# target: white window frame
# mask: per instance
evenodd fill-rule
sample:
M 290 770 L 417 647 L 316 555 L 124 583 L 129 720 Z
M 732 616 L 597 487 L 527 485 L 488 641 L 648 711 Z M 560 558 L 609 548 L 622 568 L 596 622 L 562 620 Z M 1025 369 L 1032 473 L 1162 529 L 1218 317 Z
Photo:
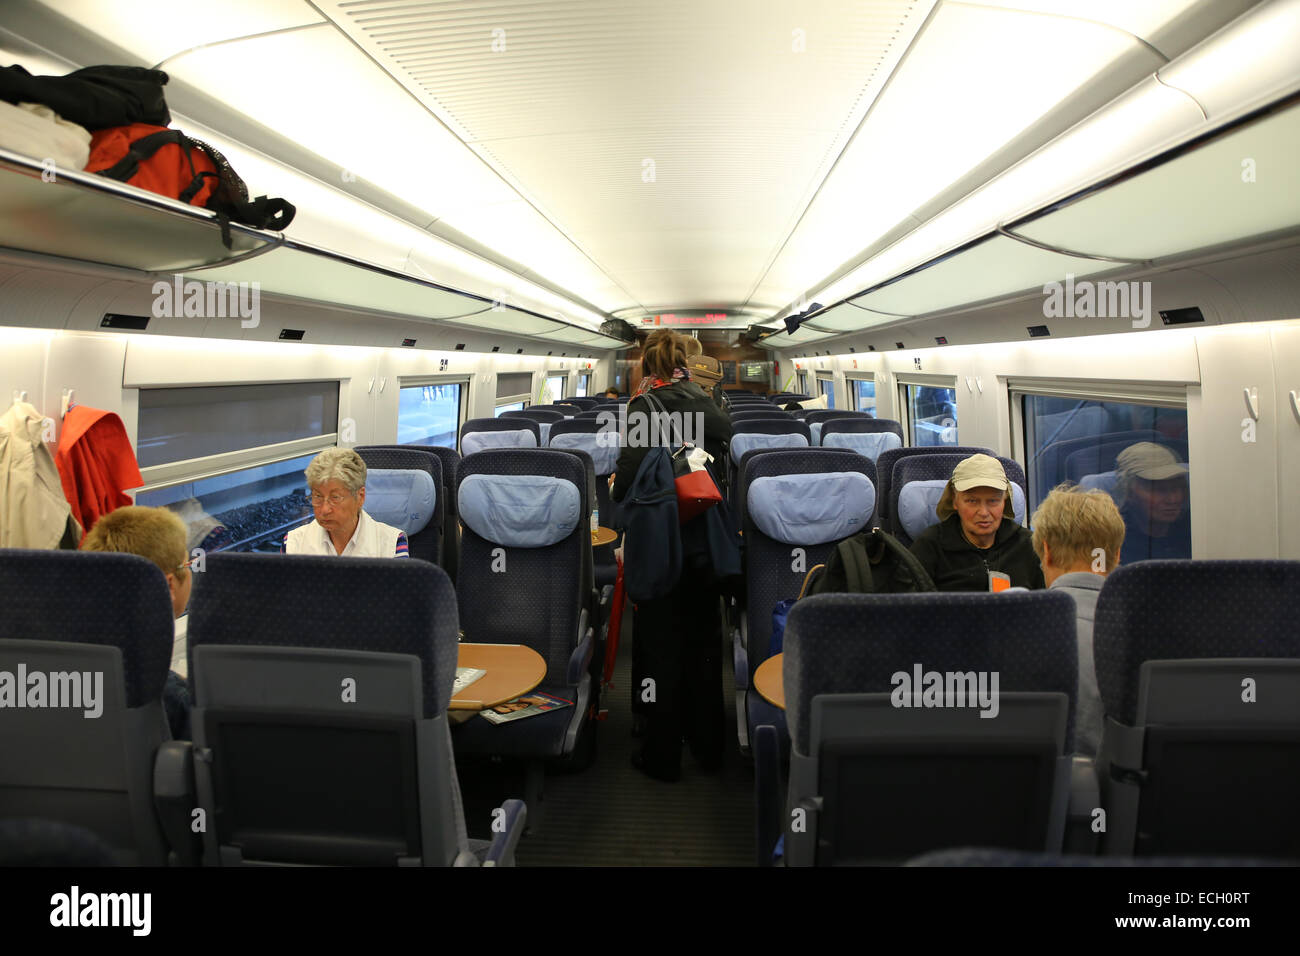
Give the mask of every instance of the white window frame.
M 862 381 L 876 383 L 875 375 L 871 373 L 844 373 L 845 393 L 851 397 L 852 411 L 866 411 L 859 406 L 856 386 L 851 383 Z M 879 407 L 879 389 L 877 388 L 875 409 L 878 413 Z
M 459 448 L 459 430 L 466 421 L 469 408 L 469 396 L 471 385 L 471 377 L 462 374 L 452 375 L 425 375 L 398 376 L 399 396 L 401 388 L 435 385 L 459 384 L 461 386 L 456 428 L 456 443 L 453 447 Z M 394 422 L 394 429 L 398 423 Z
M 919 374 L 895 374 L 896 395 L 899 407 L 899 419 L 905 438 L 909 445 L 915 443 L 914 424 L 912 418 L 912 410 L 908 394 L 908 386 L 919 386 L 958 389 L 958 378 L 954 375 L 932 374 L 917 373 Z M 958 401 L 959 416 L 957 421 L 958 435 L 958 443 L 960 443 L 960 401 Z M 876 395 L 879 404 L 879 388 Z

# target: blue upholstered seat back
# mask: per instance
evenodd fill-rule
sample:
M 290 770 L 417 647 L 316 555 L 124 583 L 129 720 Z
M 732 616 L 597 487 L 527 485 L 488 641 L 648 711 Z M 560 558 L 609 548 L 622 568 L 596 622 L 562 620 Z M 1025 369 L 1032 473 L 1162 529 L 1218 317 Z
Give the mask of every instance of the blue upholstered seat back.
M 590 512 L 586 466 L 581 456 L 563 450 L 488 450 L 462 460 L 459 478 L 459 506 L 464 528 L 457 588 L 461 621 L 467 641 L 482 643 L 520 643 L 533 648 L 546 660 L 549 680 L 562 679 L 576 641 L 579 615 L 591 588 L 589 575 L 591 543 L 586 519 Z M 495 481 L 501 489 L 513 479 L 517 491 L 539 478 L 545 480 L 547 501 L 556 505 L 556 511 L 546 510 L 547 518 L 562 513 L 573 516 L 572 530 L 548 544 L 517 545 L 492 540 L 487 534 L 501 538 L 501 526 L 509 526 L 513 514 L 502 509 L 491 526 L 478 520 L 478 506 L 467 500 L 466 491 Z M 513 513 L 520 524 L 531 523 L 535 512 L 527 509 Z
M 893 468 L 900 459 L 914 455 L 937 454 L 960 454 L 964 457 L 979 453 L 994 455 L 993 450 L 977 446 L 903 446 L 903 447 L 882 451 L 875 461 L 878 478 L 877 487 L 879 501 L 878 516 L 880 525 L 888 530 L 891 526 L 893 493 L 891 492 Z
M 831 594 L 809 597 L 796 604 L 788 618 L 784 641 L 786 712 L 794 749 L 808 756 L 811 736 L 810 718 L 813 697 L 825 694 L 888 693 L 896 689 L 891 675 L 901 671 L 911 675 L 918 664 L 927 672 L 998 672 L 1000 692 L 1060 692 L 1075 701 L 1077 677 L 1075 604 L 1067 593 L 1041 590 L 999 594 L 933 593 L 915 594 Z M 1066 753 L 1073 749 L 1075 708 L 1071 704 L 1065 744 Z
M 1098 599 L 1094 627 L 1094 651 L 1098 684 L 1106 714 L 1131 727 L 1136 719 L 1141 666 L 1144 661 L 1219 658 L 1300 658 L 1300 561 L 1271 559 L 1243 560 L 1151 560 L 1117 568 L 1107 578 Z
M 487 450 L 507 448 L 537 448 L 542 446 L 542 431 L 539 423 L 531 418 L 505 418 L 484 418 L 468 420 L 461 428 L 460 437 L 461 453 L 464 457 Z
M 768 656 L 773 608 L 781 600 L 797 597 L 808 569 L 825 560 L 836 541 L 869 527 L 875 499 L 873 465 L 866 459 L 852 452 L 816 452 L 782 449 L 748 457 L 741 485 L 744 495 L 741 517 L 746 550 L 747 612 L 749 640 L 748 655 L 752 670 Z
M 456 598 L 447 575 L 439 567 L 420 561 L 377 561 L 369 559 L 303 555 L 209 554 L 205 572 L 196 575 L 186 638 L 192 669 L 194 649 L 205 645 L 224 645 L 311 648 L 413 655 L 420 660 L 425 718 L 439 716 L 447 709 L 456 670 L 458 620 Z
M 151 561 L 133 554 L 15 549 L 0 549 L 0 591 L 4 605 L 0 615 L 0 640 L 43 640 L 117 647 L 121 652 L 127 707 L 135 708 L 160 699 L 168 673 L 174 636 L 172 601 L 165 577 Z

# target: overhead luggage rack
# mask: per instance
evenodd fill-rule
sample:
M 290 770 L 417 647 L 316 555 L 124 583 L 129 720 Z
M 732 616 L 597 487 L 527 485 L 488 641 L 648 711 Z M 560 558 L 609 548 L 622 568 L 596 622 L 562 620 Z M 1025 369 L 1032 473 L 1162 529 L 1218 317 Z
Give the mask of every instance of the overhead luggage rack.
M 494 329 L 564 346 L 606 349 L 628 348 L 627 343 L 553 317 L 502 304 L 299 241 L 234 223 L 230 224 L 232 248 L 225 247 L 216 213 L 92 174 L 47 166 L 38 159 L 0 148 L 0 248 L 122 268 L 157 275 L 192 274 L 204 280 L 257 282 L 262 293 L 369 311 L 381 303 L 384 312 L 437 321 L 459 319 L 461 324 Z
M 152 272 L 178 272 L 245 259 L 278 246 L 284 237 L 231 223 L 232 249 L 226 249 L 215 213 L 92 174 L 54 167 L 34 158 L 0 148 L 0 246 L 69 259 Z

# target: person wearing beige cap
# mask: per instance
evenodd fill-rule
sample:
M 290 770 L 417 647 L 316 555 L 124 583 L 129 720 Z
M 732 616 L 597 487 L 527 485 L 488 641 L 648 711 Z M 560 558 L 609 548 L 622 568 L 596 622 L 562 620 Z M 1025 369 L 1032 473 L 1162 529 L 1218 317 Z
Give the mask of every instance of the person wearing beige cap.
M 1187 465 L 1178 461 L 1173 451 L 1164 446 L 1150 442 L 1140 442 L 1125 448 L 1116 458 L 1117 478 L 1115 496 L 1127 529 L 1121 560 L 1125 564 L 1151 559 L 1191 558 L 1190 519 L 1188 503 Z
M 962 461 L 956 466 L 936 508 L 940 521 L 926 529 L 913 543 L 911 549 L 941 591 L 989 591 L 989 571 L 1007 573 L 1013 586 L 1036 589 L 1045 587 L 1041 566 L 1033 548 L 1030 532 L 1015 521 L 1010 491 L 1011 483 L 997 459 L 978 453 Z

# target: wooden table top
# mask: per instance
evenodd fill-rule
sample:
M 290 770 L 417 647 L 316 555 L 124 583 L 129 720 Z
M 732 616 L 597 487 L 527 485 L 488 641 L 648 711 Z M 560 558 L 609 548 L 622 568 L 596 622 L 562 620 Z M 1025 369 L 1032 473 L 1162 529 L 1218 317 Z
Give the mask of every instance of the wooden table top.
M 460 643 L 457 666 L 483 669 L 487 672 L 450 701 L 449 709 L 478 711 L 516 698 L 534 689 L 540 684 L 546 673 L 546 663 L 538 653 L 526 645 Z
M 606 545 L 615 541 L 619 533 L 612 529 L 601 526 L 596 532 L 592 533 L 592 543 L 593 547 Z
M 754 674 L 754 687 L 765 700 L 783 710 L 785 709 L 785 699 L 783 679 L 783 654 L 776 654 L 761 663 Z

